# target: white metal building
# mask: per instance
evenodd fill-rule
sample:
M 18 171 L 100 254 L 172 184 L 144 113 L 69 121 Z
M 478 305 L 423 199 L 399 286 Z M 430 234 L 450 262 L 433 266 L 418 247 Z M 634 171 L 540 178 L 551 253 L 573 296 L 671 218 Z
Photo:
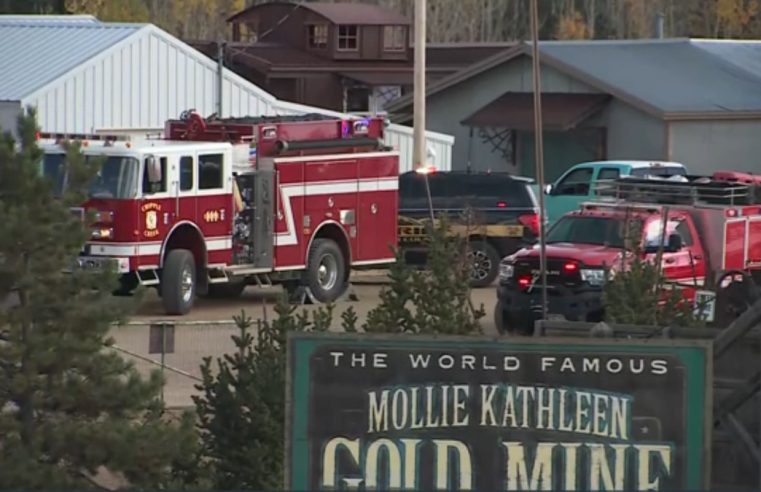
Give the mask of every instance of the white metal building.
M 165 120 L 178 117 L 186 109 L 195 109 L 205 116 L 217 112 L 219 69 L 211 59 L 152 24 L 104 23 L 90 16 L 0 16 L 0 128 L 14 131 L 16 118 L 22 108 L 30 105 L 37 108 L 39 123 L 44 132 L 90 133 L 112 129 L 123 131 L 155 131 L 163 128 Z M 338 115 L 334 112 L 278 100 L 273 96 L 229 70 L 222 69 L 222 116 L 272 115 L 316 112 Z M 393 124 L 387 130 L 387 143 L 400 151 L 402 172 L 412 167 L 412 128 Z M 429 131 L 427 135 L 432 164 L 443 170 L 451 169 L 451 152 L 454 137 Z

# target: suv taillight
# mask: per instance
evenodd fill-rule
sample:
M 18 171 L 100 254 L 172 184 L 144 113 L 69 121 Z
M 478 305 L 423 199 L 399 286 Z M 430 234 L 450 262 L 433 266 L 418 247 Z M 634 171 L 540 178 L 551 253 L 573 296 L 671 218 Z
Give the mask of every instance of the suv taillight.
M 538 236 L 540 231 L 539 230 L 540 221 L 539 220 L 539 215 L 536 213 L 532 213 L 518 216 L 518 221 L 525 227 L 529 229 L 534 235 Z

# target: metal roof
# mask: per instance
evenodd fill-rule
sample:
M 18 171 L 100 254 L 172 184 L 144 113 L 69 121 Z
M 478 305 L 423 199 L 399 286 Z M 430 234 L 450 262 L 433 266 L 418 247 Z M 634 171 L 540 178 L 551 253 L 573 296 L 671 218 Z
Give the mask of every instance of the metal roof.
M 100 22 L 95 16 L 86 14 L 80 15 L 48 15 L 30 14 L 26 15 L 22 14 L 20 15 L 2 15 L 0 18 L 3 22 L 23 22 L 46 23 L 54 22 L 57 23 L 76 23 L 95 24 Z
M 664 39 L 641 39 L 643 40 L 541 41 L 540 48 L 543 63 L 644 110 L 662 117 L 675 117 L 690 114 L 736 115 L 761 112 L 761 42 L 725 40 Z M 431 85 L 426 93 L 430 96 L 521 56 L 531 56 L 530 44 L 524 43 L 517 49 L 500 52 Z M 403 113 L 412 103 L 412 96 L 404 96 L 386 107 L 393 113 Z
M 81 21 L 74 21 L 69 19 L 47 18 L 26 19 L 21 16 L 0 16 L 0 58 L 2 65 L 0 72 L 0 100 L 9 101 L 21 100 L 46 84 L 74 69 L 89 59 L 140 30 L 146 24 L 121 24 Z
M 520 130 L 533 130 L 534 119 L 533 92 L 507 92 L 476 111 L 464 119 L 461 123 L 468 126 L 484 128 L 504 128 Z M 585 94 L 545 93 L 542 99 L 542 108 L 544 127 L 550 130 L 568 131 L 600 110 L 611 97 L 606 94 Z
M 735 53 L 747 51 L 743 44 L 727 43 L 719 49 L 714 45 L 695 43 L 690 40 L 648 40 L 642 41 L 559 42 L 543 42 L 540 47 L 542 56 L 551 58 L 569 74 L 609 92 L 620 94 L 665 113 L 761 111 L 761 77 L 741 64 L 745 56 L 736 57 Z
M 310 11 L 323 17 L 334 24 L 362 25 L 407 25 L 411 24 L 409 19 L 393 10 L 376 5 L 361 3 L 307 2 L 302 0 L 298 2 L 272 1 L 254 5 L 229 17 L 227 22 L 233 22 L 255 11 L 265 9 L 272 5 L 289 6 L 295 9 L 302 8 Z

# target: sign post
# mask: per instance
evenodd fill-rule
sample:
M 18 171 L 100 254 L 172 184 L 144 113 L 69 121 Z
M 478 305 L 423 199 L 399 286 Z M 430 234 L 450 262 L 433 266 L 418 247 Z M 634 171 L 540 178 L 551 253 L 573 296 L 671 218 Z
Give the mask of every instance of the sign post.
M 289 338 L 287 406 L 286 490 L 346 489 L 459 490 L 621 490 L 705 489 L 709 482 L 710 463 L 712 354 L 710 342 L 697 341 L 588 339 L 491 339 L 454 337 L 388 336 L 298 333 Z

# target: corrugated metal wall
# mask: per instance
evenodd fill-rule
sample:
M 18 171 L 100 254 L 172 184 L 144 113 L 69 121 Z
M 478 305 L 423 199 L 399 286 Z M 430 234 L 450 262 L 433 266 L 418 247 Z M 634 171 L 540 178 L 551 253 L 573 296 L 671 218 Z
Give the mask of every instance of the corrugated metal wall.
M 44 131 L 57 132 L 85 133 L 105 129 L 161 129 L 167 119 L 178 117 L 186 109 L 195 109 L 205 116 L 217 112 L 217 66 L 213 61 L 154 26 L 147 26 L 135 34 L 28 97 L 22 102 L 24 106 L 31 104 L 37 107 L 40 125 Z M 241 116 L 263 114 L 299 114 L 314 112 L 341 115 L 329 111 L 278 100 L 273 96 L 229 70 L 225 70 L 223 88 L 223 116 Z M 387 130 L 387 143 L 400 150 L 400 167 L 402 172 L 412 168 L 412 128 L 391 124 Z M 431 162 L 442 170 L 451 169 L 451 153 L 454 137 L 429 131 L 428 137 L 429 145 L 436 156 Z

